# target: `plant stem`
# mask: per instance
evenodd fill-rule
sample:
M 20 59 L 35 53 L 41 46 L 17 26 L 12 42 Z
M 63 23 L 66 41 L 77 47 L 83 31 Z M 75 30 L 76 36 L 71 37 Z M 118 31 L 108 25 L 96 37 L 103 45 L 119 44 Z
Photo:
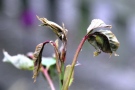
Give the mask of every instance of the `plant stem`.
M 74 67 L 77 61 L 77 56 L 78 58 L 79 52 L 80 52 L 85 41 L 87 40 L 88 36 L 86 35 L 82 40 L 79 45 L 74 56 L 71 66 L 72 67 L 71 72 L 73 72 Z
M 77 61 L 77 56 L 78 58 L 79 52 L 80 52 L 85 41 L 87 40 L 88 36 L 87 34 L 86 36 L 84 36 L 77 49 L 72 62 L 71 67 L 71 71 L 68 73 L 70 73 L 66 83 L 63 89 L 64 90 L 68 90 L 70 80 L 74 69 L 75 65 Z
M 60 56 L 61 66 L 61 71 L 59 79 L 60 77 L 60 90 L 62 90 L 63 86 L 64 76 L 65 71 L 64 64 L 66 57 L 66 50 L 67 42 L 67 38 L 66 40 L 62 40 L 62 47 L 61 45 L 62 48 Z
M 48 69 L 47 69 L 43 67 L 41 69 L 49 84 L 51 88 L 51 90 L 55 90 L 55 88 L 51 79 L 48 73 Z
M 59 51 L 58 53 L 58 48 L 55 42 L 54 42 L 50 40 L 51 41 L 46 41 L 43 43 L 44 45 L 48 43 L 50 43 L 54 48 L 55 53 L 56 57 L 56 66 L 58 73 L 62 72 L 60 70 L 59 63 L 58 59 L 59 61 L 59 53 L 58 55 Z
M 61 71 L 59 79 L 60 77 L 60 90 L 62 90 L 64 77 L 64 62 L 61 62 Z

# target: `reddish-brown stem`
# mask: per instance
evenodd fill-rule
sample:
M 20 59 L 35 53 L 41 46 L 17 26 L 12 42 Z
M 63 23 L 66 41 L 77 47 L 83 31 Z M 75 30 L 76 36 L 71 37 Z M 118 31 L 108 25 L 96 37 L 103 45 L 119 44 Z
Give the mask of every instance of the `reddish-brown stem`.
M 44 45 L 48 43 L 50 43 L 54 48 L 56 59 L 56 67 L 59 74 L 61 72 L 59 64 L 59 59 L 58 48 L 56 46 L 55 42 L 51 41 L 47 41 L 43 43 Z
M 80 52 L 85 41 L 88 39 L 89 35 L 85 35 L 87 36 L 84 36 L 77 49 L 72 62 L 71 67 L 71 71 L 68 73 L 70 73 L 67 81 L 64 87 L 63 86 L 63 90 L 68 90 L 70 80 L 74 69 L 75 65 L 77 61 L 77 56 L 78 58 L 79 52 Z
M 49 84 L 51 88 L 51 90 L 55 90 L 55 88 L 51 79 L 48 73 L 48 69 L 43 67 L 41 69 Z
M 88 36 L 86 35 L 82 40 L 79 45 L 77 49 L 73 59 L 71 67 L 72 65 L 73 68 L 72 69 L 74 69 L 74 67 L 77 61 L 77 56 L 78 58 L 79 52 L 80 52 L 85 41 L 87 40 Z M 74 70 L 70 70 L 72 71 Z

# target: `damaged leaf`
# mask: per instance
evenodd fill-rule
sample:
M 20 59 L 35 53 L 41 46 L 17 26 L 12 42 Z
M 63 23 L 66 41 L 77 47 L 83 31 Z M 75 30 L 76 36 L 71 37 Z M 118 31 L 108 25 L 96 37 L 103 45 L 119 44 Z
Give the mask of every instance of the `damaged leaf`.
M 109 30 L 101 30 L 97 31 L 91 34 L 93 35 L 89 36 L 88 41 L 91 45 L 95 47 L 96 51 L 94 52 L 94 56 L 96 56 L 100 54 L 101 52 L 102 51 L 106 53 L 110 53 L 110 56 L 113 52 L 115 56 L 119 56 L 114 52 L 116 52 L 120 44 L 119 43 L 119 42 L 114 34 Z
M 63 27 L 63 28 L 57 24 L 53 22 L 48 20 L 45 18 L 39 18 L 37 15 L 37 17 L 43 24 L 40 26 L 46 26 L 50 27 L 53 31 L 59 38 L 61 40 L 66 40 L 67 39 L 66 34 L 67 36 L 67 29 L 64 28 L 64 24 Z
M 45 44 L 41 43 L 37 45 L 35 51 L 33 55 L 34 65 L 34 75 L 33 73 L 34 83 L 36 80 L 36 78 L 39 72 L 41 65 L 41 63 L 42 59 L 41 61 L 42 57 L 42 53 L 44 46 L 44 45 Z
M 10 63 L 18 69 L 29 70 L 33 70 L 34 69 L 34 65 L 33 61 L 24 55 L 20 54 L 13 56 L 9 55 L 8 52 L 7 53 L 4 49 L 3 52 L 4 56 L 3 61 L 4 62 L 9 62 Z
M 56 63 L 57 71 L 60 72 L 60 69 L 58 61 L 59 59 L 59 53 L 56 43 L 52 41 L 46 41 L 46 42 L 38 44 L 36 47 L 36 49 L 33 55 L 34 63 L 34 74 L 33 76 L 34 80 L 35 83 L 36 79 L 36 78 L 40 69 L 41 65 L 41 61 L 43 65 L 47 66 L 48 69 L 51 65 Z M 56 61 L 51 61 L 50 63 L 47 61 L 48 62 L 41 60 L 43 50 L 44 46 L 48 43 L 50 43 L 54 48 Z
M 102 20 L 98 19 L 96 19 L 92 20 L 92 21 L 88 28 L 87 29 L 87 33 L 88 35 L 91 34 L 92 31 L 97 28 L 111 28 L 113 26 L 109 25 L 106 25 Z
M 46 26 L 50 27 L 53 31 L 59 38 L 62 42 L 62 46 L 61 44 L 59 55 L 60 53 L 59 57 L 60 55 L 60 59 L 63 63 L 65 61 L 66 51 L 67 40 L 67 36 L 68 30 L 66 29 L 65 28 L 64 24 L 62 24 L 62 27 L 55 23 L 46 19 L 47 18 L 39 18 L 37 15 L 37 17 L 42 23 L 41 27 L 42 26 Z M 56 46 L 58 49 L 58 43 L 57 42 L 59 41 L 56 41 Z M 57 61 L 57 63 L 56 66 L 58 63 Z
M 93 30 L 101 28 L 110 28 L 113 26 L 105 24 L 102 20 L 98 19 L 94 19 L 94 21 L 93 19 L 87 30 L 87 33 L 88 39 L 87 39 L 90 44 L 95 47 L 96 51 L 94 52 L 94 56 L 98 56 L 101 52 L 102 51 L 106 53 L 110 53 L 110 54 L 114 53 L 115 56 L 119 56 L 115 53 L 119 46 L 119 43 L 115 35 L 109 30 L 98 30 L 94 32 L 93 31 Z

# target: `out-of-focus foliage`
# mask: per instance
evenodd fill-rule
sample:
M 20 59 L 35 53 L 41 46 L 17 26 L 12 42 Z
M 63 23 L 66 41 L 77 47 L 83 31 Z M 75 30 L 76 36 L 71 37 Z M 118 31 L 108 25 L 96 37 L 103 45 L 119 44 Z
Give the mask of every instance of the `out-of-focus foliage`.
M 13 56 L 9 55 L 8 52 L 4 51 L 3 52 L 4 55 L 3 62 L 8 62 L 12 64 L 14 66 L 19 69 L 32 70 L 34 69 L 34 65 L 33 61 L 24 55 L 20 54 Z
M 43 57 L 42 60 L 42 64 L 44 67 L 45 65 L 48 70 L 51 66 L 56 64 L 56 60 L 54 58 L 50 57 L 45 57 L 47 58 Z

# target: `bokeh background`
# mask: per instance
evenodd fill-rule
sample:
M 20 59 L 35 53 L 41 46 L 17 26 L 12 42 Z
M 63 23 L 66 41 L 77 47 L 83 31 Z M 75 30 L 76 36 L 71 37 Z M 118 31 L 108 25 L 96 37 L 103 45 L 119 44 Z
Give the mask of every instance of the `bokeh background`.
M 87 42 L 85 43 L 79 56 L 78 61 L 82 65 L 75 67 L 75 76 L 74 81 L 69 90 L 135 90 L 135 42 L 134 38 L 135 30 L 135 0 L 0 0 L 0 61 L 0 90 L 51 90 L 48 84 L 43 78 L 40 74 L 36 83 L 33 83 L 32 77 L 33 71 L 18 70 L 13 66 L 7 63 L 2 63 L 3 55 L 2 50 L 4 49 L 10 53 L 8 54 L 15 55 L 19 53 L 24 54 L 31 52 L 35 50 L 36 45 L 47 40 L 54 40 L 57 38 L 54 34 L 49 28 L 37 26 L 42 23 L 36 19 L 36 14 L 40 17 L 45 17 L 52 21 L 62 25 L 63 22 L 68 30 L 68 47 L 66 64 L 70 64 L 75 53 L 76 49 L 82 38 L 86 33 L 86 30 L 90 23 L 92 19 L 102 19 L 105 23 L 110 24 L 113 26 L 111 30 L 117 37 L 120 43 L 120 46 L 117 52 L 120 56 L 118 57 L 113 56 L 110 58 L 109 54 L 102 53 L 97 57 L 93 57 L 94 48 Z M 53 50 L 50 45 L 47 45 L 43 54 L 43 56 L 47 57 L 52 56 Z M 53 81 L 57 90 L 59 90 L 58 80 L 56 77 Z

